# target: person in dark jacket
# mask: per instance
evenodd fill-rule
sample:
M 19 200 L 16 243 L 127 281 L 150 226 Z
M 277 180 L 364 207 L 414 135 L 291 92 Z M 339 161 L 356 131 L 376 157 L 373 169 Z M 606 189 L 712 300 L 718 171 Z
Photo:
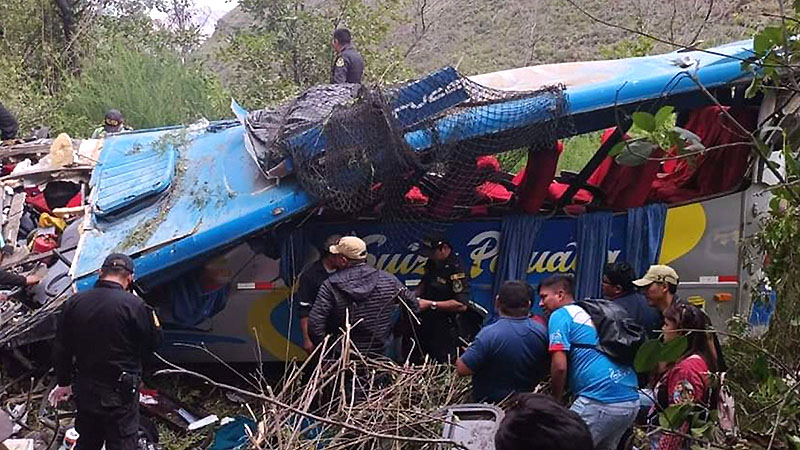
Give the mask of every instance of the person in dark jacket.
M 662 316 L 658 309 L 649 305 L 646 298 L 636 290 L 633 282 L 636 278 L 632 267 L 626 262 L 606 263 L 602 281 L 602 290 L 604 298 L 612 301 L 627 311 L 631 319 L 646 330 L 649 338 L 656 338 L 660 333 L 663 322 Z
M 333 37 L 333 48 L 336 54 L 332 71 L 332 84 L 352 83 L 356 84 L 360 84 L 362 79 L 364 68 L 364 63 L 363 59 L 353 46 L 350 31 L 344 28 L 340 28 L 335 31 Z
M 75 426 L 80 436 L 76 449 L 81 450 L 98 450 L 105 444 L 107 450 L 132 450 L 136 448 L 139 419 L 138 392 L 141 383 L 142 361 L 161 344 L 162 334 L 160 324 L 155 312 L 140 298 L 127 291 L 133 281 L 134 263 L 127 255 L 114 253 L 108 256 L 102 266 L 99 279 L 93 289 L 79 293 L 67 300 L 59 317 L 55 342 L 54 357 L 57 385 L 49 395 L 50 404 L 56 405 L 75 393 L 77 410 Z
M 430 302 L 418 299 L 403 283 L 394 276 L 384 271 L 376 269 L 366 263 L 367 251 L 365 242 L 357 237 L 347 236 L 340 239 L 336 245 L 331 246 L 329 250 L 336 258 L 336 263 L 339 270 L 322 284 L 309 316 L 309 334 L 314 344 L 319 345 L 327 335 L 338 335 L 345 326 L 348 317 L 352 328 L 350 338 L 353 344 L 362 354 L 374 357 L 384 355 L 387 341 L 392 329 L 392 316 L 395 306 L 400 302 L 413 311 L 418 312 L 430 308 Z
M 4 107 L 2 103 L 0 103 L 0 140 L 5 141 L 16 138 L 19 126 L 17 121 L 13 114 Z
M 298 310 L 300 318 L 300 325 L 303 336 L 303 349 L 309 354 L 313 353 L 314 345 L 310 338 L 308 327 L 308 317 L 323 282 L 336 272 L 336 256 L 329 252 L 330 247 L 338 243 L 341 236 L 337 235 L 333 235 L 326 238 L 320 251 L 320 258 L 305 270 L 300 276 L 298 282 L 298 289 L 295 295 L 298 300 Z

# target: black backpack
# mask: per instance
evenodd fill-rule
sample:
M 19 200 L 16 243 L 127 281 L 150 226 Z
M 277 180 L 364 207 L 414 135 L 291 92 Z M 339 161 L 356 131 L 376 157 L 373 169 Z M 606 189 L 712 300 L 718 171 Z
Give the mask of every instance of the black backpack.
M 610 301 L 601 299 L 586 299 L 575 303 L 580 307 L 590 316 L 598 334 L 599 345 L 579 344 L 572 343 L 572 347 L 596 349 L 607 356 L 616 363 L 632 367 L 637 351 L 646 339 L 646 330 L 630 318 L 626 310 Z

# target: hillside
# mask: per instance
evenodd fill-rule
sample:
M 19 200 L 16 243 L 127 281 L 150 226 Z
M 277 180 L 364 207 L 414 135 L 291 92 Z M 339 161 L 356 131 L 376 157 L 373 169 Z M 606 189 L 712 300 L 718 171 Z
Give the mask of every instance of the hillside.
M 496 0 L 492 2 L 477 0 L 428 0 L 426 18 L 429 24 L 428 32 L 409 55 L 407 62 L 419 75 L 446 65 L 456 65 L 463 73 L 472 74 L 537 64 L 627 56 L 639 51 L 660 52 L 670 50 L 669 45 L 648 43 L 627 32 L 597 23 L 565 0 Z M 612 3 L 602 0 L 574 0 L 577 5 L 603 20 L 680 42 L 687 42 L 699 31 L 699 39 L 709 46 L 752 36 L 755 26 L 765 21 L 764 12 L 775 12 L 775 2 L 764 0 L 679 0 L 620 0 Z M 222 47 L 226 36 L 253 23 L 253 19 L 237 7 L 221 20 L 216 31 L 206 43 L 202 52 L 207 55 Z M 407 46 L 411 40 L 411 23 L 398 23 L 389 45 Z M 215 71 L 224 72 L 224 67 L 214 65 L 212 56 L 209 60 Z M 309 2 L 321 7 L 322 2 Z M 706 25 L 701 27 L 708 14 Z M 709 4 L 713 5 L 709 14 Z

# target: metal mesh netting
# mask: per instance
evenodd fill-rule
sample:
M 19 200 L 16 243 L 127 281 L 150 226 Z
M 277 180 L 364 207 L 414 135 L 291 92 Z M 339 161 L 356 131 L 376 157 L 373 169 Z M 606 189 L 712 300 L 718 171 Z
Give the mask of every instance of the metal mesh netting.
M 384 221 L 404 224 L 404 229 L 417 236 L 434 228 L 443 231 L 446 223 L 456 218 L 484 214 L 487 208 L 500 207 L 513 208 L 514 198 L 513 171 L 520 169 L 529 148 L 551 148 L 556 139 L 565 135 L 571 125 L 565 117 L 566 101 L 562 87 L 555 86 L 527 92 L 507 92 L 481 86 L 449 69 L 407 85 L 386 88 L 351 85 L 319 86 L 307 91 L 290 104 L 274 110 L 257 111 L 248 117 L 249 129 L 264 146 L 258 157 L 265 172 L 283 158 L 291 158 L 293 170 L 304 188 L 321 201 L 329 209 L 350 218 L 355 214 L 378 216 Z

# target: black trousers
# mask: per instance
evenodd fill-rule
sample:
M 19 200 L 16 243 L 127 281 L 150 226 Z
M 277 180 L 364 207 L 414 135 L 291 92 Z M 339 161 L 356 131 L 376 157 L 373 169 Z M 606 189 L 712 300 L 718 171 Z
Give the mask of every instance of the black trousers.
M 76 398 L 77 410 L 75 427 L 80 435 L 76 446 L 76 450 L 100 450 L 104 443 L 106 450 L 136 450 L 138 438 L 139 414 L 138 395 L 124 397 L 113 388 L 94 383 L 90 381 L 82 380 L 76 383 Z

